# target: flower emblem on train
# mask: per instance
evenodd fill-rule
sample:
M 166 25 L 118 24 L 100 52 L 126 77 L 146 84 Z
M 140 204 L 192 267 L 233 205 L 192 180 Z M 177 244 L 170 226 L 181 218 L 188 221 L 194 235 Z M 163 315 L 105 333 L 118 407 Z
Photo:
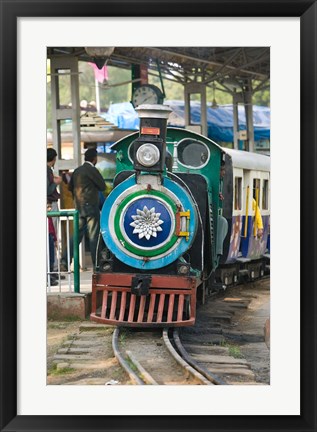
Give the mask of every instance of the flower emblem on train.
M 156 213 L 154 207 L 148 210 L 147 206 L 144 206 L 143 210 L 137 209 L 137 214 L 132 216 L 133 221 L 130 226 L 134 227 L 133 234 L 138 234 L 139 239 L 145 237 L 148 241 L 152 236 L 157 238 L 157 232 L 162 231 L 161 225 L 165 222 L 160 219 L 161 213 Z

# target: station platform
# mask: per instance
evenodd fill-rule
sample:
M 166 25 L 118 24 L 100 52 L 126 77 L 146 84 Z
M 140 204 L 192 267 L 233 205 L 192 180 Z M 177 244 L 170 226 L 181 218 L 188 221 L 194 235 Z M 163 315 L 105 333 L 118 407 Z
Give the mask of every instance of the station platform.
M 47 287 L 47 319 L 56 320 L 64 319 L 67 320 L 74 320 L 78 319 L 83 320 L 90 316 L 91 308 L 92 277 L 92 268 L 80 272 L 80 293 L 74 293 L 74 278 L 73 273 L 65 274 L 66 278 L 62 280 L 60 280 L 58 285 Z
M 48 293 L 69 293 L 73 291 L 74 283 L 74 277 L 73 273 L 68 274 L 66 273 L 62 273 L 65 275 L 65 279 L 61 280 L 59 285 L 47 287 Z M 92 291 L 92 274 L 93 272 L 91 267 L 86 270 L 80 271 L 80 293 L 88 293 Z

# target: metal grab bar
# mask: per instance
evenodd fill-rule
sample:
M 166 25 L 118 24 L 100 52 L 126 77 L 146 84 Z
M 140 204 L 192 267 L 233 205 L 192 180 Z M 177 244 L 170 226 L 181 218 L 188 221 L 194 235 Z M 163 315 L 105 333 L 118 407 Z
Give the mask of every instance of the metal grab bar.
M 257 233 L 257 228 L 256 224 L 258 213 L 259 208 L 258 207 L 259 192 L 259 188 L 256 188 L 255 192 L 256 194 L 256 199 L 255 214 L 254 219 L 253 232 L 253 236 L 256 237 Z
M 79 214 L 78 210 L 62 210 L 60 211 L 51 211 L 47 212 L 47 217 L 73 217 L 73 247 L 74 269 L 74 293 L 80 293 L 80 282 L 79 259 Z
M 247 185 L 246 198 L 246 214 L 245 218 L 244 235 L 240 237 L 245 238 L 247 237 L 248 222 L 248 218 L 249 202 L 249 191 L 250 187 L 248 186 Z

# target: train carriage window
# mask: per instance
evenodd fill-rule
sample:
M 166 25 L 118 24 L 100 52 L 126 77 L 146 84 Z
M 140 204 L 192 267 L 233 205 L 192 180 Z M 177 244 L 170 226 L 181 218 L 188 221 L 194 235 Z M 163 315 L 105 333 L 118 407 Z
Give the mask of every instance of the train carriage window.
M 242 206 L 242 177 L 235 177 L 235 181 L 234 200 L 234 209 L 237 210 L 241 210 Z
M 192 139 L 185 139 L 180 141 L 177 148 L 178 154 L 178 159 L 181 164 L 189 168 L 201 168 L 205 166 L 209 161 L 210 153 L 208 147 L 203 143 L 199 141 Z
M 257 195 L 257 190 L 258 192 L 258 204 L 260 204 L 260 179 L 258 179 L 254 178 L 253 181 L 253 198 L 256 199 Z
M 263 182 L 262 197 L 262 209 L 268 210 L 267 209 L 269 208 L 268 203 L 268 184 L 269 184 L 268 180 L 264 180 Z

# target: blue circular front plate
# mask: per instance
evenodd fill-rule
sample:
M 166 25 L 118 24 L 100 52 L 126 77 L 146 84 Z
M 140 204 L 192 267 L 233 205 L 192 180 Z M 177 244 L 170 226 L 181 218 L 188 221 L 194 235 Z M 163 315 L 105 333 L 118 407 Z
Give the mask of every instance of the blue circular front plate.
M 155 176 L 148 176 L 141 177 L 141 182 L 136 183 L 135 176 L 132 176 L 115 187 L 105 201 L 101 214 L 101 232 L 106 245 L 113 254 L 122 262 L 137 269 L 148 270 L 162 268 L 172 263 L 185 253 L 192 244 L 196 234 L 197 224 L 197 216 L 195 206 L 191 198 L 183 188 L 175 182 L 164 177 L 164 184 L 160 184 Z M 178 212 L 189 212 L 190 217 L 187 223 L 188 236 L 182 238 L 179 234 L 180 217 Z

